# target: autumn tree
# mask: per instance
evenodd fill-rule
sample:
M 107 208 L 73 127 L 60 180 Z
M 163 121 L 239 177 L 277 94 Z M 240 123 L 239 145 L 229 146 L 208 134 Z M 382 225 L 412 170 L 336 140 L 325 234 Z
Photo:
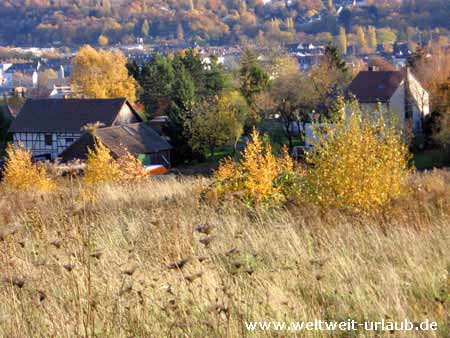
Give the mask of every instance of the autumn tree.
M 278 115 L 283 128 L 283 130 L 288 140 L 289 149 L 293 147 L 293 140 L 295 132 L 294 128 L 299 126 L 299 122 L 301 118 L 300 115 L 303 111 L 301 106 L 306 102 L 302 102 L 302 86 L 299 71 L 289 74 L 285 74 L 275 80 L 270 90 L 274 104 L 274 114 Z
M 302 197 L 325 208 L 334 208 L 349 211 L 355 213 L 370 213 L 379 212 L 386 208 L 392 200 L 400 196 L 405 190 L 405 183 L 409 175 L 409 154 L 408 149 L 394 123 L 390 123 L 389 116 L 381 116 L 377 118 L 369 118 L 359 109 L 357 104 L 350 103 L 347 114 L 343 112 L 329 123 L 315 127 L 315 138 L 312 152 L 306 156 L 309 166 Z
M 344 27 L 340 27 L 339 30 L 338 42 L 339 50 L 342 53 L 340 54 L 346 55 L 347 53 L 347 38 L 346 31 Z
M 299 187 L 297 178 L 298 174 L 295 170 L 292 160 L 285 147 L 280 157 L 276 157 L 272 151 L 271 145 L 263 140 L 260 134 L 254 129 L 251 135 L 251 142 L 248 143 L 243 153 L 241 160 L 237 161 L 226 159 L 220 166 L 214 175 L 212 189 L 208 192 L 213 195 L 217 196 L 219 200 L 235 200 L 243 202 L 247 205 L 266 208 L 274 207 L 290 199 L 299 192 Z
M 48 176 L 46 170 L 42 165 L 34 163 L 32 159 L 31 150 L 25 149 L 23 145 L 16 147 L 10 143 L 6 149 L 6 160 L 3 173 L 2 185 L 6 190 L 13 191 L 44 192 L 48 192 L 54 190 L 56 186 L 54 181 Z
M 377 41 L 382 44 L 385 45 L 390 46 L 395 43 L 397 39 L 397 35 L 392 29 L 386 28 L 379 28 L 381 29 L 377 29 Z
M 109 41 L 108 37 L 102 34 L 98 38 L 98 43 L 100 46 L 104 46 L 108 45 Z
M 125 97 L 133 104 L 136 100 L 136 93 L 137 83 L 129 74 L 126 65 L 126 58 L 121 52 L 113 51 L 96 50 L 89 46 L 84 46 L 78 52 L 72 61 L 73 69 L 71 79 L 71 83 L 82 92 L 82 95 L 92 98 L 106 98 Z
M 336 100 L 337 96 L 343 93 L 344 89 L 349 82 L 350 78 L 350 74 L 346 65 L 345 61 L 343 61 L 337 48 L 333 46 L 329 45 L 326 48 L 324 55 L 318 64 L 309 70 L 307 80 L 303 82 L 304 101 L 306 101 L 310 107 L 315 107 L 316 113 L 322 113 L 326 115 L 329 107 Z
M 185 129 L 189 131 L 189 141 L 193 149 L 200 151 L 205 154 L 208 150 L 213 157 L 215 154 L 215 150 L 217 146 L 232 145 L 235 150 L 237 143 L 241 137 L 244 129 L 244 124 L 247 117 L 248 109 L 246 101 L 237 91 L 231 91 L 222 94 L 218 99 L 208 100 L 198 105 L 193 109 L 192 116 L 184 121 L 185 125 Z
M 368 66 L 376 68 L 377 70 L 384 71 L 395 71 L 396 69 L 394 65 L 382 57 L 376 55 L 374 56 L 369 57 L 368 62 Z
M 145 19 L 142 24 L 141 29 L 141 33 L 144 37 L 148 37 L 150 32 L 150 26 L 147 19 Z
M 445 36 L 448 32 L 448 19 L 450 12 L 449 0 L 367 0 L 367 6 L 359 7 L 344 6 L 336 16 L 335 9 L 345 1 L 318 0 L 265 1 L 261 0 L 175 0 L 168 1 L 136 0 L 113 1 L 109 0 L 46 1 L 30 0 L 5 0 L 0 3 L 0 9 L 3 15 L 0 24 L 0 31 L 2 38 L 2 45 L 38 44 L 47 44 L 53 41 L 59 41 L 68 46 L 76 45 L 81 41 L 93 44 L 98 43 L 99 34 L 107 35 L 111 43 L 130 43 L 137 36 L 147 36 L 145 28 L 142 32 L 143 23 L 151 18 L 152 33 L 147 34 L 163 40 L 175 37 L 181 41 L 186 38 L 192 41 L 228 45 L 247 39 L 255 42 L 257 35 L 260 41 L 264 33 L 267 39 L 277 43 L 288 43 L 298 37 L 295 31 L 299 19 L 313 19 L 326 8 L 327 12 L 321 19 L 301 28 L 313 36 L 321 32 L 336 32 L 336 23 L 346 28 L 348 35 L 355 24 L 378 27 L 377 29 L 395 28 L 394 32 L 413 45 L 420 42 L 425 42 L 440 35 Z M 14 34 L 10 33 L 11 27 L 23 27 Z M 23 26 L 23 21 L 29 14 L 33 19 Z M 416 31 L 411 35 L 411 27 L 417 27 Z M 384 42 L 378 39 L 383 44 L 392 45 L 392 42 Z
M 86 167 L 83 178 L 83 182 L 86 186 L 95 187 L 103 184 L 119 182 L 121 173 L 118 165 L 110 153 L 110 150 L 103 144 L 99 138 L 94 135 L 95 144 L 93 149 L 88 148 L 88 155 L 86 163 Z
M 372 52 L 375 52 L 377 48 L 377 39 L 376 30 L 374 26 L 369 26 L 368 29 L 367 34 L 368 32 L 368 45 Z
M 273 78 L 283 77 L 288 75 L 295 74 L 299 73 L 299 64 L 296 58 L 288 55 L 278 55 L 272 58 L 271 66 L 269 71 Z
M 368 46 L 364 30 L 361 26 L 357 26 L 356 30 L 358 49 L 360 53 L 365 53 L 367 52 L 367 48 Z
M 448 91 L 446 90 L 449 77 L 450 79 L 450 57 L 446 51 L 446 47 L 440 46 L 439 44 L 433 43 L 425 50 L 417 50 L 409 59 L 409 66 L 412 67 L 414 73 L 424 84 L 430 93 L 433 109 L 440 111 L 446 111 L 450 104 L 448 100 Z M 426 57 L 428 53 L 430 57 Z

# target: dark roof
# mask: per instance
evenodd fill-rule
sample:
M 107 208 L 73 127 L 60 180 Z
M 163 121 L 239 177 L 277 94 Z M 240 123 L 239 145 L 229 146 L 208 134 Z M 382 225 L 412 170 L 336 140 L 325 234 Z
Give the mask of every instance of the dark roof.
M 361 71 L 355 78 L 348 87 L 348 94 L 353 94 L 358 101 L 367 103 L 376 102 L 388 102 L 405 77 L 401 71 Z
M 27 73 L 37 71 L 39 67 L 39 63 L 37 62 L 30 62 L 26 63 L 18 63 L 14 64 L 5 71 L 5 73 L 11 73 L 18 72 Z
M 120 156 L 125 154 L 125 149 L 134 155 L 156 153 L 172 149 L 172 146 L 153 129 L 145 123 L 137 123 L 97 129 L 96 135 L 111 152 L 116 156 Z M 81 159 L 83 160 L 87 158 L 87 149 L 94 147 L 95 141 L 93 135 L 89 133 L 85 133 L 80 138 L 64 151 L 60 155 L 62 161 L 65 162 L 75 159 Z
M 81 128 L 87 124 L 98 122 L 110 127 L 114 122 L 123 105 L 127 103 L 126 98 L 115 98 L 113 99 L 28 99 L 10 127 L 9 132 L 71 132 L 75 133 L 80 132 Z M 135 110 L 130 106 L 133 112 Z

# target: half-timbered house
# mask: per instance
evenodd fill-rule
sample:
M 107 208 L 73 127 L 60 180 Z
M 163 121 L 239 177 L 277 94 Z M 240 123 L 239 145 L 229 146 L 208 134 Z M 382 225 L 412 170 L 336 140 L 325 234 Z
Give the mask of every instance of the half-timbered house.
M 11 125 L 9 131 L 13 136 L 13 141 L 16 146 L 20 144 L 31 151 L 34 158 L 39 159 L 54 159 L 77 140 L 79 139 L 86 125 L 97 123 L 104 127 L 110 127 L 142 122 L 142 120 L 128 101 L 124 98 L 116 98 L 112 99 L 28 99 Z

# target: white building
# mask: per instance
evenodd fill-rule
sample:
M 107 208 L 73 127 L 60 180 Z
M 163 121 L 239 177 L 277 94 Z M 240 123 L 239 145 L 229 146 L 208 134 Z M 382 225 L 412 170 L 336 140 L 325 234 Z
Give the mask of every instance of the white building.
M 430 101 L 429 94 L 409 70 L 403 71 L 385 71 L 369 70 L 360 72 L 352 82 L 348 89 L 349 94 L 353 94 L 360 104 L 363 111 L 371 112 L 377 110 L 380 104 L 384 110 L 393 114 L 404 128 L 411 127 L 414 133 L 418 133 L 422 132 L 423 118 L 430 114 Z

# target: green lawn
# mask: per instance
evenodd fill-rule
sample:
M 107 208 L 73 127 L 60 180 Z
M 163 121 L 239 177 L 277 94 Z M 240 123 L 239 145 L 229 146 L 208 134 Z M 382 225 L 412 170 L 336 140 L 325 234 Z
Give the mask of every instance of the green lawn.
M 233 147 L 229 146 L 226 147 L 219 147 L 215 149 L 214 155 L 213 157 L 210 153 L 208 157 L 207 156 L 207 161 L 215 162 L 219 162 L 226 157 L 232 157 L 233 155 Z

